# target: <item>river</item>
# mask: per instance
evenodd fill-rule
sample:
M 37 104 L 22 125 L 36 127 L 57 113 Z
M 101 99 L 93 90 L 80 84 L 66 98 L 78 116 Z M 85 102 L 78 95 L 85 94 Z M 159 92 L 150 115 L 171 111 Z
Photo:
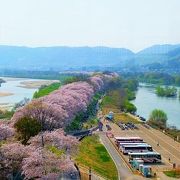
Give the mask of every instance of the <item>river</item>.
M 34 92 L 42 85 L 47 85 L 58 81 L 48 80 L 31 79 L 19 78 L 12 78 L 0 77 L 1 78 L 6 81 L 6 83 L 2 83 L 0 89 L 0 109 L 11 109 L 14 105 L 14 104 L 19 102 L 25 98 L 29 98 L 32 99 Z
M 32 79 L 26 79 L 12 78 L 8 78 L 0 77 L 6 81 L 6 83 L 2 83 L 0 89 L 1 94 L 8 93 L 4 96 L 0 96 L 0 108 L 6 108 L 8 109 L 12 107 L 16 103 L 17 103 L 22 100 L 26 97 L 31 99 L 33 95 L 33 93 L 38 89 L 36 88 L 28 88 L 20 87 L 22 82 L 32 81 Z M 35 80 L 33 79 L 33 81 L 37 81 Z
M 136 96 L 136 99 L 133 101 L 132 102 L 137 108 L 137 114 L 138 114 L 148 119 L 151 112 L 155 109 L 160 109 L 167 113 L 168 119 L 168 124 L 170 125 L 174 125 L 180 129 L 180 101 L 178 97 L 173 97 L 169 98 L 165 97 L 158 97 L 155 93 L 155 88 L 151 86 L 147 86 L 146 84 L 140 84 L 140 88 L 139 86 Z

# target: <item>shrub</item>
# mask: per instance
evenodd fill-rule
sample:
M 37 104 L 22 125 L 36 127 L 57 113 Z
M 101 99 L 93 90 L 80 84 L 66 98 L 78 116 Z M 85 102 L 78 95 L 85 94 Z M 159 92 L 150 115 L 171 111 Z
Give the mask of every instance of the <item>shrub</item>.
M 156 109 L 152 111 L 150 115 L 149 122 L 149 123 L 162 129 L 166 128 L 167 116 L 165 112 L 161 110 L 157 109 Z
M 31 136 L 34 136 L 38 134 L 41 130 L 41 125 L 36 119 L 32 119 L 28 117 L 24 117 L 22 118 L 18 121 L 15 124 L 15 128 L 17 132 L 18 136 L 18 139 L 22 141 L 23 144 L 26 144 L 28 140 L 29 140 Z

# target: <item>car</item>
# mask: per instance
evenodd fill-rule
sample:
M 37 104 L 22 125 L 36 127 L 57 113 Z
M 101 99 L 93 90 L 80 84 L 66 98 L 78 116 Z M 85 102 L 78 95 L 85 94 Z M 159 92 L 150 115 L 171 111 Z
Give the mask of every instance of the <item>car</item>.
M 123 125 L 123 123 L 119 122 L 117 124 L 119 127 Z
M 107 132 L 106 135 L 107 137 L 112 138 L 115 136 L 110 132 Z
M 125 128 L 122 124 L 122 126 L 120 126 L 121 130 L 125 130 Z
M 142 117 L 140 117 L 141 122 L 142 121 L 146 121 L 146 119 Z
M 134 124 L 130 122 L 126 123 L 126 126 L 131 129 L 133 130 L 134 128 Z
M 130 128 L 125 124 L 123 125 L 124 129 L 128 130 Z

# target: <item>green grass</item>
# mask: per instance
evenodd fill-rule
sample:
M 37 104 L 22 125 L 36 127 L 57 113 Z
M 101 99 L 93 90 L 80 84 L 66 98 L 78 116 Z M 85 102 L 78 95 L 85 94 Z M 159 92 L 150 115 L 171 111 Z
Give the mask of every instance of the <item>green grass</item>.
M 174 170 L 170 171 L 166 171 L 163 173 L 169 177 L 178 178 L 180 178 L 180 170 Z
M 11 119 L 12 115 L 13 117 L 14 111 L 1 111 L 0 109 L 0 119 Z
M 75 157 L 75 161 L 79 164 L 88 167 L 90 167 L 99 174 L 108 179 L 118 179 L 118 175 L 116 167 L 114 163 L 104 146 L 100 143 L 99 138 L 97 135 L 93 135 L 85 138 L 82 140 L 79 148 L 79 152 L 77 156 Z
M 119 122 L 126 123 L 130 122 L 135 124 L 140 123 L 141 123 L 141 122 L 132 117 L 125 113 L 120 113 L 122 114 L 115 114 L 114 118 L 114 122 L 118 123 Z
M 98 121 L 99 122 L 98 118 L 96 118 L 94 117 L 90 119 L 83 123 L 83 127 L 84 129 L 88 129 L 98 125 Z
M 61 157 L 64 153 L 64 151 L 62 150 L 60 150 L 54 146 L 47 146 L 47 149 L 58 157 Z
M 114 107 L 115 108 L 119 106 L 120 102 L 119 102 L 121 98 L 120 95 L 119 91 L 118 90 L 114 90 L 109 92 L 108 92 L 105 97 L 104 96 L 101 106 L 103 107 L 107 107 L 105 108 L 112 107 L 110 108 Z
M 33 98 L 37 98 L 45 96 L 58 89 L 59 89 L 59 88 L 61 84 L 59 83 L 55 83 L 51 84 L 51 85 L 40 88 L 39 90 L 35 92 Z

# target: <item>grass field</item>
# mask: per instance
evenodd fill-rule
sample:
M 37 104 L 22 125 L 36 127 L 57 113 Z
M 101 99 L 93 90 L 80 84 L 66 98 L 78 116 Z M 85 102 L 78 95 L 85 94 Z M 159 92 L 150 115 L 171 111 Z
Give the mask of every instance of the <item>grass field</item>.
M 118 123 L 119 122 L 125 123 L 130 122 L 135 124 L 140 123 L 142 123 L 136 119 L 125 113 L 120 113 L 122 114 L 115 114 L 114 117 L 114 122 Z
M 169 177 L 178 178 L 179 180 L 180 176 L 180 170 L 174 170 L 170 171 L 166 171 L 163 173 Z
M 54 91 L 58 89 L 59 89 L 59 88 L 61 84 L 59 83 L 54 83 L 50 85 L 49 85 L 39 89 L 39 90 L 35 92 L 33 98 L 37 98 L 42 97 L 49 94 Z
M 113 180 L 118 179 L 118 175 L 116 167 L 114 163 L 104 146 L 100 143 L 99 138 L 97 135 L 93 135 L 85 138 L 82 140 L 79 148 L 79 152 L 75 160 L 78 164 L 83 165 L 87 167 L 90 167 L 99 174 L 108 179 L 109 179 Z

